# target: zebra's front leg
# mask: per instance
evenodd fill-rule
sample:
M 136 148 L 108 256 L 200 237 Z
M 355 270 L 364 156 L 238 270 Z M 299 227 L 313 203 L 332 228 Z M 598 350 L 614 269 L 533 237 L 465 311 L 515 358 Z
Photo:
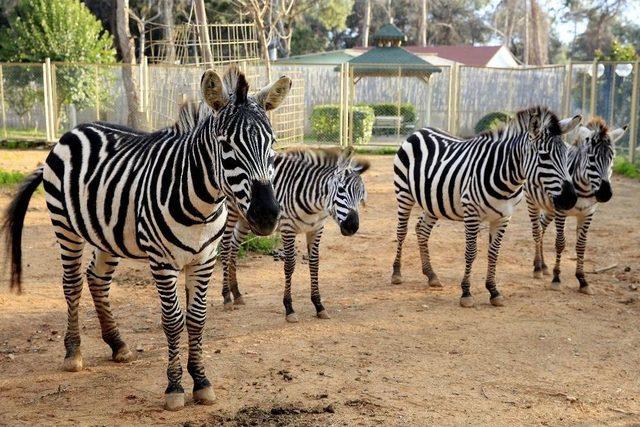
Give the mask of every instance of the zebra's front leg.
M 321 296 L 319 290 L 318 270 L 319 268 L 319 246 L 323 231 L 323 227 L 319 230 L 310 232 L 306 234 L 311 284 L 311 300 L 316 310 L 317 317 L 321 319 L 330 319 L 330 318 L 321 301 Z
M 185 266 L 186 284 L 186 299 L 187 307 L 186 322 L 189 340 L 189 351 L 187 369 L 194 382 L 193 398 L 196 403 L 205 404 L 213 404 L 215 397 L 212 385 L 206 377 L 202 354 L 202 335 L 206 321 L 207 303 L 207 291 L 215 263 L 215 253 L 209 259 L 201 263 Z
M 103 340 L 108 344 L 112 351 L 112 359 L 116 362 L 127 362 L 133 359 L 133 355 L 126 344 L 121 338 L 117 324 L 112 313 L 109 298 L 110 286 L 112 282 L 112 278 L 119 261 L 118 258 L 96 248 L 93 253 L 93 258 L 87 270 L 87 280 L 101 328 Z
M 542 271 L 543 276 L 549 276 L 550 272 L 545 262 L 544 257 L 544 239 L 547 228 L 550 223 L 554 220 L 555 216 L 554 212 L 542 212 L 539 218 L 540 224 L 540 256 Z
M 490 241 L 488 255 L 488 264 L 486 280 L 486 287 L 490 294 L 490 303 L 495 306 L 504 306 L 504 298 L 497 289 L 495 281 L 495 273 L 502 239 L 510 220 L 510 217 L 503 217 L 490 223 Z
M 177 282 L 179 270 L 173 266 L 162 262 L 151 260 L 151 269 L 161 301 L 162 325 L 168 344 L 168 360 L 167 371 L 168 385 L 165 392 L 165 409 L 174 411 L 182 408 L 185 403 L 184 389 L 181 384 L 182 376 L 182 368 L 179 355 L 179 346 L 180 336 L 183 331 L 185 321 L 184 314 L 177 295 Z
M 81 297 L 83 282 L 81 267 L 84 243 L 81 237 L 75 234 L 71 234 L 68 230 L 60 231 L 57 230 L 58 240 L 60 246 L 63 271 L 63 289 L 67 305 L 68 324 L 64 339 L 66 353 L 63 363 L 63 370 L 73 372 L 81 371 L 83 367 L 83 362 L 80 347 L 81 341 L 79 329 L 78 318 L 79 302 Z
M 433 270 L 431 265 L 428 244 L 431 232 L 437 221 L 437 219 L 429 215 L 424 211 L 416 225 L 416 233 L 421 257 L 423 274 L 427 276 L 429 287 L 441 288 L 442 286 L 436 274 Z
M 295 233 L 296 232 L 282 229 L 282 235 L 284 258 L 285 287 L 283 301 L 285 309 L 286 321 L 293 323 L 298 322 L 297 314 L 294 311 L 292 303 L 291 288 L 291 281 L 295 268 L 296 261 L 295 240 Z
M 463 307 L 473 307 L 474 301 L 470 291 L 470 277 L 473 263 L 477 254 L 477 235 L 479 230 L 480 222 L 479 218 L 475 215 L 469 215 L 465 214 L 464 222 L 465 230 L 465 239 L 466 243 L 465 248 L 465 271 L 463 279 L 461 283 L 462 293 L 460 300 L 460 305 Z
M 560 270 L 561 258 L 562 252 L 564 251 L 566 242 L 565 243 L 564 229 L 566 216 L 559 214 L 555 215 L 556 233 L 556 239 L 555 244 L 556 256 L 555 263 L 553 271 L 553 278 L 550 287 L 553 290 L 560 290 L 560 278 L 561 268 Z
M 587 239 L 587 235 L 593 216 L 593 212 L 592 212 L 583 217 L 578 217 L 577 222 L 577 231 L 576 254 L 577 256 L 576 271 L 575 275 L 579 282 L 579 292 L 589 295 L 593 295 L 593 291 L 590 287 L 586 280 L 584 272 L 584 256 L 586 248 Z
M 535 252 L 533 264 L 533 278 L 540 279 L 543 277 L 542 236 L 540 220 L 540 210 L 530 198 L 527 194 L 527 204 L 528 212 L 532 227 L 532 234 L 534 242 L 534 250 Z
M 392 284 L 398 284 L 402 283 L 401 268 L 402 246 L 407 234 L 408 223 L 414 203 L 403 199 L 402 196 L 404 193 L 397 194 L 398 202 L 398 210 L 397 214 L 398 218 L 397 231 L 397 250 L 393 265 L 393 271 L 391 281 Z M 404 196 L 404 198 L 408 198 L 408 196 Z
M 241 293 L 239 290 L 238 285 L 236 271 L 237 256 L 240 244 L 242 244 L 250 231 L 248 224 L 243 220 L 239 220 L 236 225 L 234 230 L 233 237 L 228 260 L 228 281 L 233 298 L 234 306 L 245 305 L 245 302 Z
M 233 300 L 231 296 L 230 283 L 231 277 L 235 277 L 236 258 L 239 245 L 243 242 L 234 240 L 235 228 L 238 221 L 238 215 L 233 206 L 228 204 L 228 215 L 221 243 L 220 252 L 223 272 L 222 293 L 224 310 L 228 311 L 233 309 Z M 235 247 L 235 251 L 231 250 Z M 232 256 L 232 251 L 235 254 Z

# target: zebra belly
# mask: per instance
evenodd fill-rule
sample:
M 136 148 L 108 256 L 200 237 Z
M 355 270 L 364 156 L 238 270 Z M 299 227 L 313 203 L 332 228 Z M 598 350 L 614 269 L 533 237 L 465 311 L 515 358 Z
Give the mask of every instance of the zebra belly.
M 295 216 L 284 214 L 281 220 L 278 228 L 280 229 L 286 228 L 295 231 L 296 234 L 312 232 L 317 231 L 323 228 L 328 218 L 327 214 L 323 212 L 313 214 L 298 214 Z

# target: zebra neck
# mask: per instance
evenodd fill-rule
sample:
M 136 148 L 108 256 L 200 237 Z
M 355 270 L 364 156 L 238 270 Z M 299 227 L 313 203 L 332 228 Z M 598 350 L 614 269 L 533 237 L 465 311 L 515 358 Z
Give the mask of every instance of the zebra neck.
M 529 149 L 526 135 L 514 135 L 512 137 L 499 142 L 496 151 L 497 159 L 504 158 L 496 167 L 494 172 L 497 179 L 510 191 L 514 193 L 523 185 L 526 180 L 527 174 L 527 167 L 531 167 L 527 163 Z
M 575 188 L 578 194 L 583 197 L 587 197 L 593 195 L 591 190 L 590 179 L 587 166 L 588 153 L 580 147 L 573 146 L 569 148 L 568 156 L 569 170 Z

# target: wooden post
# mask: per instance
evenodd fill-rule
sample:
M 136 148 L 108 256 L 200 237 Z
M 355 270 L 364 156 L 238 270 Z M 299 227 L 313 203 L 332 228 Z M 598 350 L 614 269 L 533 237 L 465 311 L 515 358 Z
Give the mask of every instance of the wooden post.
M 636 60 L 634 66 L 633 72 L 634 71 L 632 87 L 631 102 L 630 128 L 629 143 L 629 159 L 633 164 L 635 161 L 635 152 L 638 136 L 638 101 L 640 81 L 640 60 Z
M 2 64 L 0 64 L 0 110 L 2 119 L 3 129 L 3 135 L 6 140 L 8 136 L 6 121 L 6 116 L 5 103 L 4 94 L 3 73 Z
M 369 46 L 369 37 L 371 17 L 371 0 L 365 0 L 365 16 L 363 30 L 363 35 L 362 46 L 366 48 Z
M 428 0 L 421 0 L 420 22 L 419 26 L 420 38 L 420 44 L 423 48 L 427 46 L 427 22 L 428 4 Z
M 211 50 L 211 45 L 210 41 L 204 0 L 194 0 L 199 41 L 202 49 L 202 53 L 205 64 L 209 67 L 213 67 L 213 56 Z
M 95 94 L 95 101 L 96 105 L 95 110 L 95 116 L 97 121 L 101 120 L 100 119 L 100 98 L 99 75 L 98 64 L 94 65 L 94 72 Z
M 346 63 L 342 63 L 340 66 L 340 100 L 339 117 L 340 121 L 339 134 L 339 140 L 338 142 L 340 146 L 343 146 L 344 130 L 344 95 L 345 97 L 344 91 L 345 69 Z
M 402 117 L 401 112 L 402 98 L 402 70 L 401 66 L 398 66 L 398 78 L 397 82 L 398 86 L 397 93 L 397 104 L 396 115 Z M 400 136 L 400 130 L 402 121 L 396 120 L 396 136 L 398 140 Z
M 598 64 L 596 59 L 593 60 L 592 67 L 591 85 L 590 100 L 590 113 L 591 117 L 595 117 L 597 114 L 596 96 L 597 88 L 597 81 L 598 77 L 597 74 L 598 68 Z
M 563 116 L 568 118 L 571 113 L 570 108 L 571 110 L 571 102 L 572 82 L 573 66 L 571 58 L 568 64 L 565 69 L 568 70 L 565 79 L 563 95 Z

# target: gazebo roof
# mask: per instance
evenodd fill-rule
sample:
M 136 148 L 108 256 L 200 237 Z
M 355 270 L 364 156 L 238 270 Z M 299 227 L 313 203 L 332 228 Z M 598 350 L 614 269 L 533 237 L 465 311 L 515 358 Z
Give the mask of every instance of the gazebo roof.
M 372 37 L 372 41 L 377 42 L 396 41 L 405 42 L 406 38 L 405 34 L 397 27 L 393 24 L 389 23 L 384 25 L 377 30 Z
M 374 47 L 361 55 L 353 58 L 348 62 L 353 71 L 353 75 L 357 78 L 369 76 L 376 77 L 391 77 L 395 76 L 404 77 L 416 77 L 428 79 L 431 74 L 441 72 L 441 69 L 400 47 L 394 46 L 387 47 Z

